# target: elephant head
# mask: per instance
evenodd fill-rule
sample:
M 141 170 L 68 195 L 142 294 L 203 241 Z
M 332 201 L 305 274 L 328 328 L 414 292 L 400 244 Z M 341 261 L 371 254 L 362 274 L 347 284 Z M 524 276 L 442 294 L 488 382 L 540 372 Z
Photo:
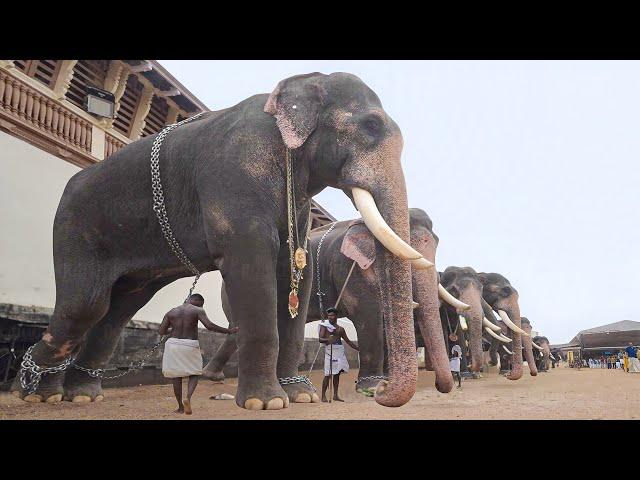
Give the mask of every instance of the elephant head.
M 375 239 L 376 262 L 375 270 L 378 275 L 389 356 L 389 381 L 381 383 L 375 395 L 377 403 L 388 406 L 400 406 L 409 401 L 415 392 L 417 379 L 417 363 L 414 351 L 415 340 L 413 326 L 411 268 L 429 268 L 433 265 L 410 245 L 409 217 L 405 181 L 400 162 L 403 140 L 399 127 L 383 109 L 379 97 L 356 76 L 344 73 L 323 74 L 313 73 L 291 77 L 281 81 L 267 99 L 263 110 L 273 116 L 286 147 L 292 150 L 294 166 L 305 165 L 308 170 L 308 195 L 314 195 L 326 186 L 340 189 L 352 200 Z
M 438 284 L 437 272 L 433 269 L 424 269 L 412 268 L 413 299 L 416 303 L 414 313 L 414 318 L 419 327 L 436 374 L 436 387 L 440 392 L 447 393 L 453 388 L 453 381 L 450 371 L 447 352 L 443 339 L 443 333 L 439 315 Z M 341 250 L 342 254 L 357 262 L 360 268 L 364 270 L 364 276 L 371 284 L 375 283 L 375 277 L 380 278 L 380 269 L 375 267 L 377 263 L 373 236 L 361 221 L 353 221 L 350 226 L 342 241 Z M 424 210 L 412 208 L 410 212 L 410 232 L 411 246 L 431 263 L 435 262 L 435 255 L 438 242 L 438 238 L 432 230 L 432 221 Z M 370 265 L 374 265 L 375 275 L 368 274 Z M 379 294 L 379 287 L 375 286 L 372 290 L 377 297 Z M 385 326 L 385 337 L 389 336 L 388 326 Z
M 527 334 L 522 337 L 523 347 L 523 352 L 529 368 L 531 376 L 537 376 L 538 371 L 533 350 L 533 346 L 531 336 L 531 332 L 532 328 L 529 320 L 525 317 L 521 317 L 521 327 Z
M 440 282 L 446 291 L 469 307 L 468 309 L 457 308 L 443 302 L 443 307 L 447 320 L 452 326 L 460 323 L 459 317 L 463 318 L 469 333 L 469 347 L 471 355 L 471 372 L 479 372 L 483 362 L 482 334 L 484 326 L 484 315 L 482 303 L 482 296 L 483 286 L 475 270 L 469 267 L 461 267 L 449 266 L 440 276 Z
M 549 367 L 549 364 L 552 353 L 551 353 L 549 341 L 547 337 L 543 336 L 537 336 L 532 339 L 534 345 L 537 349 L 542 358 L 540 363 L 542 371 L 547 371 Z
M 516 290 L 505 277 L 497 273 L 479 273 L 478 275 L 483 285 L 483 297 L 492 310 L 498 313 L 503 323 L 507 329 L 512 342 L 508 348 L 513 352 L 512 358 L 511 373 L 508 378 L 512 380 L 520 379 L 522 375 L 522 341 L 521 336 L 526 333 L 521 327 L 521 321 L 519 303 L 519 296 Z

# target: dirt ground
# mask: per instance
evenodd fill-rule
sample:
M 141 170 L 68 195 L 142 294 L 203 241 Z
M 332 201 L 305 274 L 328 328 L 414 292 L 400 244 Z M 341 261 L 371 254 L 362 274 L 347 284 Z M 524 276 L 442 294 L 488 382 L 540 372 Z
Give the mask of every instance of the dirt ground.
M 65 402 L 58 404 L 29 404 L 7 393 L 0 394 L 0 419 L 155 419 L 225 419 L 230 420 L 253 419 L 390 419 L 395 420 L 430 419 L 640 419 L 640 375 L 628 374 L 618 370 L 556 368 L 532 378 L 527 372 L 520 381 L 510 381 L 496 374 L 485 375 L 483 379 L 465 379 L 460 390 L 455 388 L 450 394 L 441 394 L 434 389 L 434 372 L 419 371 L 418 392 L 409 403 L 399 408 L 381 407 L 372 399 L 355 392 L 354 385 L 357 369 L 341 377 L 340 392 L 346 403 L 290 404 L 289 408 L 279 411 L 248 411 L 237 407 L 234 400 L 209 400 L 210 396 L 220 393 L 235 393 L 238 379 L 229 379 L 222 385 L 202 379 L 192 401 L 194 413 L 190 416 L 171 413 L 176 407 L 171 385 L 144 386 L 128 388 L 106 389 L 104 402 L 89 404 L 76 404 Z M 321 384 L 321 372 L 313 372 L 310 378 L 318 388 Z

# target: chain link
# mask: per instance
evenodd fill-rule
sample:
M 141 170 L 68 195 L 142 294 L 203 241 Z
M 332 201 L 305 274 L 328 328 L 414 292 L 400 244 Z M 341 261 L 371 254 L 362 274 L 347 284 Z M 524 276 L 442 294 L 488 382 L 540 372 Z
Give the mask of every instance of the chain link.
M 372 375 L 372 376 L 359 377 L 355 382 L 357 384 L 364 381 L 369 380 L 388 380 L 387 376 L 376 375 Z
M 31 354 L 36 345 L 34 344 L 26 351 L 21 362 L 20 381 L 22 388 L 27 394 L 31 394 L 35 392 L 43 375 L 51 373 L 56 373 L 64 371 L 72 363 L 74 359 L 73 357 L 69 357 L 59 365 L 51 367 L 40 367 L 34 362 Z
M 316 257 L 317 283 L 317 293 L 319 305 L 319 310 L 321 319 L 324 319 L 324 311 L 322 297 L 326 294 L 321 291 L 321 283 L 320 260 L 320 254 L 322 245 L 325 238 L 333 229 L 338 222 L 333 222 L 330 227 L 323 235 L 320 240 L 317 249 Z
M 109 376 L 104 376 L 105 369 L 92 369 L 80 366 L 74 362 L 72 367 L 85 372 L 90 376 L 94 378 L 101 378 L 106 380 L 119 378 L 141 369 L 145 366 L 147 361 L 153 354 L 158 347 L 166 340 L 163 337 L 159 342 L 155 344 L 145 356 L 140 360 L 136 362 L 131 362 L 128 368 L 124 372 Z
M 307 376 L 299 375 L 300 376 L 278 378 L 280 385 L 286 385 L 299 383 L 303 383 L 310 387 L 316 393 L 316 389 Z
M 187 299 L 191 296 L 200 277 L 201 273 L 191 261 L 181 247 L 174 235 L 169 221 L 166 209 L 163 188 L 161 180 L 160 167 L 160 148 L 165 137 L 175 128 L 198 118 L 206 112 L 202 112 L 180 122 L 166 126 L 157 136 L 153 143 L 151 151 L 151 160 L 150 164 L 153 195 L 153 208 L 167 243 L 178 260 L 196 277 L 190 290 Z

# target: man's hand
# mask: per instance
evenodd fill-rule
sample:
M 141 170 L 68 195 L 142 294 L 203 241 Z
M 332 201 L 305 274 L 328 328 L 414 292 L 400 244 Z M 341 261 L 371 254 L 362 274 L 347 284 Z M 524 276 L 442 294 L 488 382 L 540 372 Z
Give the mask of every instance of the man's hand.
M 227 334 L 229 335 L 237 333 L 239 331 L 239 327 L 233 327 L 228 329 Z

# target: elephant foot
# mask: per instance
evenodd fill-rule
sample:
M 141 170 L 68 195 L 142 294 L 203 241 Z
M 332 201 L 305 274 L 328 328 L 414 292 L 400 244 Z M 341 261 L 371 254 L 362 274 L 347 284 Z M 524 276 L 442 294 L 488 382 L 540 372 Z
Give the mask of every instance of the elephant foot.
M 236 404 L 242 408 L 253 410 L 280 410 L 289 406 L 289 397 L 285 391 L 276 380 L 274 383 L 264 382 L 259 379 L 256 382 L 240 380 L 236 396 Z
M 282 385 L 283 390 L 285 391 L 290 401 L 296 403 L 318 403 L 320 399 L 316 392 L 308 385 L 304 383 L 297 383 L 291 384 Z
M 224 383 L 225 378 L 226 378 L 222 370 L 208 370 L 205 368 L 202 373 L 203 377 L 208 379 L 215 383 Z
M 44 374 L 41 378 L 37 388 L 33 393 L 29 393 L 23 390 L 19 380 L 18 375 L 11 387 L 11 393 L 23 400 L 30 403 L 58 403 L 62 400 L 63 394 L 63 384 L 65 373 Z
M 85 372 L 75 369 L 68 372 L 64 385 L 64 393 L 63 400 L 75 403 L 86 403 L 99 402 L 104 399 L 102 388 L 102 379 L 91 377 Z

